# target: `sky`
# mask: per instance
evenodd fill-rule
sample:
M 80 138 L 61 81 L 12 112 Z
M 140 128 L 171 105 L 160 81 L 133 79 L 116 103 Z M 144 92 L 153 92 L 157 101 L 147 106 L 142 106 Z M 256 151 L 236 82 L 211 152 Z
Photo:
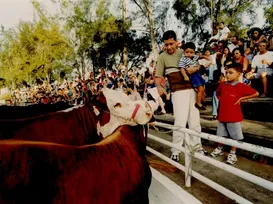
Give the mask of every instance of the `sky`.
M 6 28 L 10 28 L 16 26 L 21 21 L 19 20 L 28 21 L 32 21 L 33 19 L 34 14 L 31 2 L 30 0 L 0 0 L 0 25 L 2 25 Z M 55 13 L 57 10 L 56 6 L 53 4 L 48 0 L 39 0 L 37 1 L 41 2 L 50 13 Z M 260 8 L 261 9 L 257 9 L 258 17 L 256 22 L 254 26 L 258 26 L 258 27 L 264 24 L 265 19 L 263 18 L 262 9 Z M 168 29 L 172 29 L 176 30 L 179 23 L 175 22 L 172 24 L 170 24 Z M 247 24 L 247 17 L 245 17 L 245 21 Z

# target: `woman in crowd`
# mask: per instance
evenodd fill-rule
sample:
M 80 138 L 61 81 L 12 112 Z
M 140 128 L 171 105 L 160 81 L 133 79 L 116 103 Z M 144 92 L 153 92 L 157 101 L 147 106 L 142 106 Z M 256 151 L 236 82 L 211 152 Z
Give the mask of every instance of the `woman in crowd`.
M 243 71 L 244 73 L 248 72 L 249 61 L 248 60 L 240 51 L 240 48 L 235 48 L 232 53 L 233 59 L 234 62 L 237 63 L 241 64 L 243 67 Z
M 227 47 L 225 48 L 224 48 L 221 58 L 221 73 L 224 74 L 225 72 L 225 62 L 231 61 L 232 59 L 232 53 L 231 53 L 229 48 Z
M 255 48 L 257 48 L 260 42 L 264 40 L 265 40 L 265 36 L 263 34 L 262 30 L 259 28 L 253 28 L 251 33 L 250 36 L 251 34 L 250 39 L 251 37 L 250 42 L 250 47 Z

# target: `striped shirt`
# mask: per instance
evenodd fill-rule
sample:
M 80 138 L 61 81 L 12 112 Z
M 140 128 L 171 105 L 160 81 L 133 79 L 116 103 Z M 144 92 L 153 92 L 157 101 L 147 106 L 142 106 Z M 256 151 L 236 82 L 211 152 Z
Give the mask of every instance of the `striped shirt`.
M 181 68 L 187 68 L 191 65 L 195 67 L 198 66 L 198 56 L 194 56 L 192 59 L 184 56 L 180 59 L 178 67 Z

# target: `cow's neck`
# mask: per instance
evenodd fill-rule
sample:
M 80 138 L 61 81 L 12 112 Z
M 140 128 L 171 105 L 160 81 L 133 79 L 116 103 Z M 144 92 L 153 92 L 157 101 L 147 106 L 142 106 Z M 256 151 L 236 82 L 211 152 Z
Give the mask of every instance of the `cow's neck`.
M 106 137 L 114 132 L 119 126 L 124 125 L 136 126 L 138 124 L 131 119 L 124 118 L 116 116 L 112 114 L 111 113 L 110 121 L 106 124 L 102 126 L 101 125 L 99 121 L 97 124 L 97 130 L 98 134 L 104 136 L 102 137 Z

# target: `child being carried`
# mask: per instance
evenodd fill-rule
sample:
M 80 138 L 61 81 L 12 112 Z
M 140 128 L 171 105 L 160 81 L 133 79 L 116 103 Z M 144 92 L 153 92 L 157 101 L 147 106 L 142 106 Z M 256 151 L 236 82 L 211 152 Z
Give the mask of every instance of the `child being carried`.
M 204 107 L 205 88 L 204 89 L 205 82 L 199 72 L 200 66 L 198 62 L 198 56 L 195 55 L 195 44 L 191 42 L 187 42 L 189 43 L 184 44 L 183 48 L 184 50 L 184 56 L 180 59 L 178 67 L 180 68 L 182 74 L 185 81 L 191 81 L 193 88 L 196 89 L 197 93 L 196 102 L 194 106 L 200 110 L 206 110 L 205 105 Z M 190 75 L 187 74 L 187 69 L 191 66 L 196 67 L 198 71 Z

